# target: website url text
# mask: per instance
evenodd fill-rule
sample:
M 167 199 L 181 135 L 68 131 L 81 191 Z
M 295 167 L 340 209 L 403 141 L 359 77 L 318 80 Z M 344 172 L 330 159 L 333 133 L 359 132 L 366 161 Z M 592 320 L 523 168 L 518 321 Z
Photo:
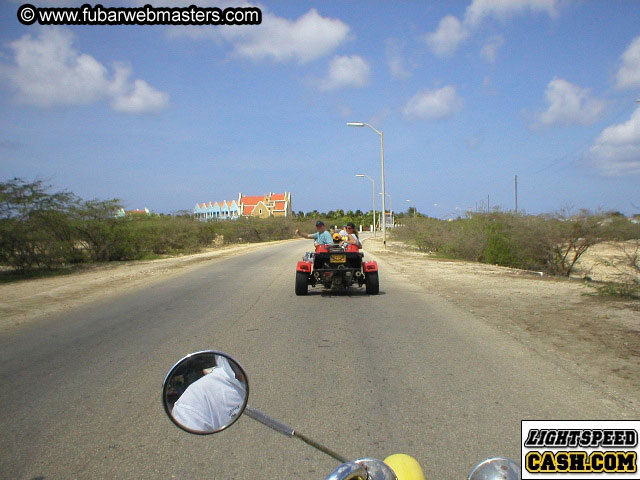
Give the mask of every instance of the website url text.
M 103 7 L 100 3 L 93 6 L 86 4 L 79 7 L 69 8 L 39 8 L 29 4 L 23 4 L 18 8 L 17 13 L 18 20 L 25 25 L 31 25 L 35 23 L 42 25 L 257 25 L 262 23 L 262 11 L 256 7 L 234 7 L 222 9 L 215 7 L 200 7 L 193 5 L 186 7 L 154 7 L 149 4 L 139 7 Z

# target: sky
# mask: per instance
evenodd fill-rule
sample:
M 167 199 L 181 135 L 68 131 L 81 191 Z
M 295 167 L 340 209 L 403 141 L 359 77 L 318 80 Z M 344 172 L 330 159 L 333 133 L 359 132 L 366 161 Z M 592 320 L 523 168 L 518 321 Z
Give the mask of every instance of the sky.
M 372 129 L 348 127 L 346 122 L 365 122 L 384 133 L 385 183 L 393 211 L 406 211 L 409 205 L 428 215 L 446 219 L 486 206 L 514 209 L 514 176 L 518 176 L 518 209 L 533 214 L 582 209 L 620 211 L 626 214 L 640 213 L 640 101 L 640 1 L 473 0 L 465 1 L 288 1 L 245 3 L 262 9 L 261 26 L 25 26 L 18 22 L 17 11 L 22 2 L 3 0 L 0 4 L 0 182 L 14 177 L 43 180 L 55 190 L 69 190 L 86 199 L 119 198 L 127 208 L 144 208 L 165 213 L 192 208 L 197 203 L 284 191 L 291 192 L 293 211 L 372 209 L 372 183 L 356 174 L 367 174 L 381 192 L 380 136 Z M 103 1 L 104 6 L 229 6 L 228 1 Z M 37 6 L 79 6 L 83 1 L 29 2 Z

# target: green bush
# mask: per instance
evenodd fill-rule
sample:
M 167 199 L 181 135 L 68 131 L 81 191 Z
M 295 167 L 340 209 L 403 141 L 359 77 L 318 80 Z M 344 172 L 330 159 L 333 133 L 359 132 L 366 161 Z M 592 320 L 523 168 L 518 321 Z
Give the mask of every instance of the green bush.
M 590 284 L 601 296 L 608 296 L 632 299 L 640 299 L 640 285 L 636 284 L 624 283 L 607 282 L 600 284 Z
M 505 266 L 520 266 L 521 262 L 517 253 L 517 244 L 513 239 L 508 224 L 497 223 L 487 227 L 485 231 L 487 237 L 485 247 L 480 258 L 482 262 L 495 264 Z
M 465 217 L 449 221 L 427 218 L 405 219 L 404 226 L 393 230 L 394 237 L 413 244 L 420 249 L 448 257 L 545 272 L 556 275 L 569 276 L 580 256 L 596 243 L 608 239 L 619 239 L 640 238 L 640 227 L 623 217 L 595 214 L 585 211 L 571 217 L 560 215 L 524 215 L 497 211 L 490 213 L 470 213 Z
M 0 263 L 22 272 L 39 268 L 53 268 L 62 263 L 75 263 L 83 260 L 82 251 L 74 241 L 73 230 L 69 226 L 70 212 L 77 199 L 73 194 L 67 192 L 47 193 L 48 187 L 39 181 L 29 183 L 17 177 L 6 182 L 0 183 Z
M 117 200 L 82 200 L 68 192 L 49 193 L 49 187 L 38 181 L 31 183 L 15 178 L 0 185 L 0 263 L 22 273 L 43 268 L 54 269 L 74 263 L 90 261 L 94 262 L 141 259 L 180 253 L 192 253 L 219 243 L 221 237 L 225 243 L 254 242 L 291 238 L 298 223 L 289 218 L 280 217 L 264 219 L 248 218 L 215 222 L 200 222 L 188 216 L 138 215 L 123 217 L 115 216 L 122 204 Z

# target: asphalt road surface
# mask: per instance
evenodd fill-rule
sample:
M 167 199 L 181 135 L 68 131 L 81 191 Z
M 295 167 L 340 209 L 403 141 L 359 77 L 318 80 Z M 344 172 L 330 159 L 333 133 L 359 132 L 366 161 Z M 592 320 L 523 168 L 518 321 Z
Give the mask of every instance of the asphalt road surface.
M 323 479 L 338 463 L 296 439 L 287 438 L 244 416 L 231 429 L 212 436 L 192 436 L 176 428 L 165 416 L 160 399 L 162 381 L 169 368 L 186 353 L 214 347 L 236 357 L 248 373 L 251 405 L 350 458 L 405 452 L 419 459 L 429 479 L 463 479 L 482 458 L 501 454 L 519 460 L 521 419 L 618 419 L 634 417 L 634 413 L 556 364 L 547 362 L 520 344 L 443 299 L 411 284 L 411 280 L 380 265 L 381 295 L 368 297 L 361 288 L 346 294 L 330 294 L 318 287 L 305 297 L 294 296 L 294 264 L 311 245 L 310 240 L 268 246 L 260 250 L 208 263 L 190 272 L 130 293 L 5 333 L 0 338 L 0 478 L 5 479 L 207 479 Z

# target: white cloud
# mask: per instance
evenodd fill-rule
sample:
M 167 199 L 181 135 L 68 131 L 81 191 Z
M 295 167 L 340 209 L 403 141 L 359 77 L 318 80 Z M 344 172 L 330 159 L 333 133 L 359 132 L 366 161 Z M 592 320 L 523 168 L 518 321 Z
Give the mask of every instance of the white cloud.
M 463 105 L 463 99 L 457 94 L 455 86 L 449 85 L 437 90 L 427 90 L 419 93 L 412 97 L 404 107 L 403 112 L 406 117 L 431 120 L 436 120 L 448 117 L 461 110 Z
M 425 41 L 435 55 L 443 57 L 452 55 L 461 43 L 468 38 L 469 32 L 455 16 L 449 15 L 441 20 L 436 31 L 425 34 Z
M 452 55 L 462 43 L 470 37 L 484 19 L 491 18 L 501 21 L 505 21 L 514 16 L 529 13 L 546 13 L 553 18 L 557 16 L 557 0 L 475 0 L 467 7 L 462 23 L 456 16 L 448 15 L 441 19 L 435 32 L 431 32 L 425 35 L 425 40 L 434 54 L 442 57 Z M 490 61 L 494 61 L 497 48 L 501 46 L 502 42 L 498 44 L 489 44 L 480 52 Z
M 560 78 L 555 78 L 548 83 L 545 93 L 545 97 L 548 107 L 546 111 L 539 113 L 536 117 L 536 124 L 533 126 L 547 126 L 555 124 L 559 124 L 570 125 L 574 124 L 585 125 L 593 124 L 599 118 L 603 112 L 605 107 L 605 102 L 599 99 L 590 97 L 590 90 L 580 87 Z
M 2 71 L 17 89 L 17 100 L 22 103 L 45 107 L 59 105 L 69 105 L 90 103 L 104 97 L 108 84 L 106 68 L 89 55 L 79 53 L 72 48 L 72 35 L 67 31 L 55 29 L 41 30 L 40 38 L 34 39 L 28 34 L 9 44 L 14 53 L 15 65 L 2 65 Z
M 331 60 L 327 77 L 320 82 L 320 88 L 323 90 L 331 90 L 348 87 L 362 87 L 368 85 L 370 77 L 370 66 L 363 58 L 357 55 L 350 56 L 336 56 Z
M 349 38 L 350 27 L 340 20 L 321 16 L 316 9 L 312 9 L 294 21 L 273 14 L 262 7 L 262 24 L 248 26 L 172 27 L 171 36 L 187 36 L 195 39 L 210 38 L 220 42 L 229 42 L 233 47 L 236 55 L 256 60 L 269 59 L 278 62 L 295 61 L 303 63 L 328 55 Z
M 622 56 L 622 64 L 617 73 L 616 80 L 617 80 L 616 87 L 620 89 L 636 88 L 640 88 L 640 36 L 637 36 L 631 43 Z
M 156 112 L 165 108 L 168 103 L 168 95 L 155 89 L 142 80 L 137 79 L 127 89 L 119 92 L 115 95 L 111 103 L 112 107 L 116 110 L 121 112 L 135 114 Z
M 640 175 L 640 106 L 634 112 L 629 120 L 623 123 L 611 126 L 603 130 L 589 151 L 597 167 L 606 175 L 612 176 L 627 175 Z
M 480 52 L 481 56 L 489 63 L 495 63 L 498 49 L 503 46 L 504 42 L 504 38 L 500 35 L 496 35 L 491 38 L 486 45 L 483 46 Z
M 500 21 L 504 21 L 514 16 L 531 12 L 534 13 L 545 13 L 554 18 L 557 14 L 557 0 L 473 0 L 472 4 L 468 7 L 465 13 L 465 25 L 472 27 L 477 26 L 480 22 L 486 18 L 493 18 Z
M 107 68 L 91 56 L 79 52 L 73 48 L 73 36 L 68 30 L 58 29 L 42 29 L 38 37 L 34 38 L 28 34 L 11 43 L 10 47 L 14 53 L 14 65 L 0 64 L 0 72 L 16 90 L 16 100 L 20 103 L 41 107 L 88 104 L 108 98 L 112 98 L 112 104 L 115 109 L 129 113 L 143 113 L 155 111 L 165 107 L 168 102 L 168 95 L 158 91 L 141 80 L 129 81 L 130 70 L 116 66 L 114 75 L 110 75 Z
M 406 69 L 405 64 L 402 45 L 395 39 L 389 38 L 386 42 L 386 54 L 387 64 L 390 70 L 392 77 L 399 79 L 405 79 L 410 77 L 411 73 Z

